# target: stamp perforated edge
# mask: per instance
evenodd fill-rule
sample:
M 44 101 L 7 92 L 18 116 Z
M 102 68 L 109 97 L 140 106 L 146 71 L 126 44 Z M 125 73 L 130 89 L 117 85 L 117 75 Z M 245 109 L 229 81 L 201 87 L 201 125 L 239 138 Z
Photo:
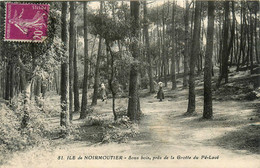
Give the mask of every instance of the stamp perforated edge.
M 5 8 L 4 12 L 5 10 L 4 17 L 4 32 L 3 41 L 6 42 L 14 42 L 27 43 L 25 42 L 34 43 L 43 43 L 47 37 L 48 35 L 48 33 L 45 39 L 44 37 L 44 39 L 40 41 L 38 40 L 39 41 L 34 40 L 30 40 L 14 39 L 5 39 L 6 35 L 6 17 L 7 7 L 7 3 L 25 4 L 32 5 L 37 5 L 37 4 L 33 3 L 20 2 L 20 1 L 15 2 L 9 1 L 11 2 L 6 1 L 5 4 Z M 49 13 L 50 11 L 50 4 L 45 3 L 41 3 L 39 4 L 38 5 L 48 5 L 49 9 Z M 48 14 L 47 27 L 47 32 L 48 30 L 48 26 L 50 19 L 49 20 L 49 16 Z

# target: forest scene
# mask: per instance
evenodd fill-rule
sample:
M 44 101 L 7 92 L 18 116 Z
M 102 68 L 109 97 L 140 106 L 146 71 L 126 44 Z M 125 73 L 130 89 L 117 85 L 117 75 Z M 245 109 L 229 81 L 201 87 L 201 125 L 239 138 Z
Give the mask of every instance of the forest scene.
M 260 31 L 259 12 L 260 2 L 243 0 L 237 1 L 159 0 L 149 0 L 145 1 L 61 1 L 29 2 L 35 4 L 49 4 L 47 38 L 42 42 L 5 41 L 6 2 L 0 1 L 0 159 L 0 168 L 16 168 L 21 167 L 34 168 L 115 167 L 226 167 L 244 167 L 259 168 L 260 150 Z M 27 2 L 11 2 L 18 4 Z

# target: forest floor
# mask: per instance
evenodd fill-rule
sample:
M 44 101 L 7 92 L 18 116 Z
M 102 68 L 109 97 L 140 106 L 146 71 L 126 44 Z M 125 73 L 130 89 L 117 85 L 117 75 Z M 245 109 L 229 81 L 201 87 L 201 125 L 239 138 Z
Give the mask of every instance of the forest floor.
M 28 150 L 17 152 L 11 155 L 8 159 L 7 163 L 1 166 L 8 168 L 16 168 L 20 167 L 33 168 L 48 168 L 105 167 L 186 167 L 211 167 L 237 167 L 255 168 L 259 167 L 260 153 L 260 105 L 259 98 L 254 98 L 255 95 L 259 94 L 259 88 L 255 89 L 258 92 L 253 91 L 250 81 L 249 76 L 246 72 L 233 73 L 230 77 L 229 83 L 221 86 L 219 90 L 213 92 L 213 107 L 214 117 L 211 121 L 202 119 L 203 103 L 203 84 L 201 80 L 197 80 L 196 91 L 196 114 L 192 116 L 183 116 L 187 109 L 188 99 L 188 89 L 182 89 L 180 81 L 175 91 L 170 90 L 171 86 L 164 88 L 165 94 L 165 98 L 161 103 L 155 98 L 155 94 L 151 95 L 147 95 L 147 90 L 142 90 L 141 107 L 143 116 L 139 124 L 129 124 L 127 120 L 122 120 L 121 125 L 113 122 L 113 117 L 111 107 L 111 100 L 109 99 L 107 104 L 99 100 L 93 111 L 92 116 L 85 120 L 78 120 L 79 115 L 75 113 L 73 124 L 78 125 L 79 135 L 78 139 L 53 139 L 51 144 L 46 147 L 35 147 Z M 122 160 L 100 160 L 90 159 L 90 156 L 122 156 Z M 127 106 L 127 98 L 116 100 L 117 107 L 124 110 Z M 49 117 L 49 122 L 54 126 L 59 125 L 59 116 Z M 59 96 L 49 98 L 58 105 Z M 57 159 L 60 156 L 64 156 L 62 160 Z M 203 156 L 211 157 L 206 159 Z M 193 158 L 197 155 L 197 159 Z

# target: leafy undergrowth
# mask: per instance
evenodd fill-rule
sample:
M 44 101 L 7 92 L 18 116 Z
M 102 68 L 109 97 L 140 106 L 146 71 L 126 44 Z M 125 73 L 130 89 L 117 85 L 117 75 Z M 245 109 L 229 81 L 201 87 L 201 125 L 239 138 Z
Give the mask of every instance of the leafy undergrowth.
M 225 85 L 222 86 L 222 87 L 215 91 L 215 97 L 214 95 L 215 100 L 254 100 L 259 98 L 260 89 L 257 89 L 255 90 L 247 86 L 249 85 L 245 83 L 241 84 L 237 83 L 233 82 L 235 83 L 229 83 Z
M 248 100 L 250 101 L 255 100 L 260 98 L 260 89 L 259 85 L 260 79 L 260 74 L 250 74 L 250 70 L 236 72 L 234 68 L 232 69 L 231 67 L 231 72 L 229 75 L 229 83 L 221 85 L 220 88 L 216 89 L 213 94 L 213 98 L 216 100 L 239 100 L 237 101 L 244 100 Z
M 13 152 L 20 150 L 24 150 L 31 147 L 36 146 L 47 146 L 49 143 L 48 138 L 52 133 L 52 129 L 46 121 L 46 118 L 49 117 L 33 104 L 30 104 L 28 110 L 30 119 L 27 127 L 23 128 L 21 126 L 22 121 L 23 117 L 23 108 L 20 96 L 17 100 L 14 100 L 14 103 L 10 105 L 6 105 L 4 102 L 0 104 L 0 143 L 0 153 L 2 154 L 0 158 L 0 162 L 1 164 L 4 160 L 5 155 L 11 154 Z
M 133 123 L 125 114 L 126 114 L 126 109 L 124 108 L 119 108 L 117 109 L 118 119 L 114 122 L 113 117 L 111 114 L 91 114 L 84 120 L 84 124 L 83 124 L 78 128 L 79 132 L 77 135 L 79 136 L 78 140 L 83 141 L 89 141 L 93 143 L 108 143 L 112 142 L 123 143 L 127 142 L 130 137 L 134 137 L 135 136 L 139 133 L 137 124 Z
M 133 137 L 137 135 L 138 133 L 138 127 L 137 125 L 132 123 L 127 116 L 123 116 L 114 122 L 111 123 L 103 126 L 104 134 L 103 132 L 102 143 L 106 143 L 113 142 L 123 143 L 127 142 L 130 137 Z

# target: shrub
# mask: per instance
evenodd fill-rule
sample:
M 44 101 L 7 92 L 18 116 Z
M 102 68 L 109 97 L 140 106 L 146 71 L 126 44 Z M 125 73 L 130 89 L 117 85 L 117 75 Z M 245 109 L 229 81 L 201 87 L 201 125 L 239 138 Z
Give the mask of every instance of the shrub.
M 2 103 L 0 105 L 1 106 L 0 113 L 0 152 L 4 154 L 27 148 L 27 147 L 46 143 L 43 143 L 46 139 L 51 133 L 51 127 L 47 124 L 46 119 L 46 114 L 41 111 L 33 104 L 29 104 L 29 113 L 30 117 L 29 122 L 26 128 L 21 128 L 21 124 L 23 116 L 23 106 L 21 105 L 21 101 L 17 100 L 16 107 L 12 106 L 12 109 L 6 105 Z

